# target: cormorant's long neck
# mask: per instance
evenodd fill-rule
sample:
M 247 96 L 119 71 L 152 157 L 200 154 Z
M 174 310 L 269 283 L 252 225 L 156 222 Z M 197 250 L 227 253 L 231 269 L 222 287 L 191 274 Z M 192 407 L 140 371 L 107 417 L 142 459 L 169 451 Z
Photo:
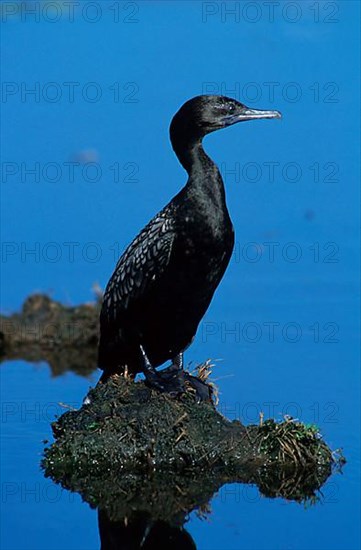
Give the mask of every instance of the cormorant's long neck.
M 202 142 L 202 138 L 176 139 L 171 135 L 173 149 L 180 162 L 189 175 L 187 186 L 195 193 L 207 195 L 212 199 L 212 202 L 218 202 L 222 207 L 225 203 L 225 194 L 223 181 L 217 166 L 213 161 L 206 153 L 203 148 Z

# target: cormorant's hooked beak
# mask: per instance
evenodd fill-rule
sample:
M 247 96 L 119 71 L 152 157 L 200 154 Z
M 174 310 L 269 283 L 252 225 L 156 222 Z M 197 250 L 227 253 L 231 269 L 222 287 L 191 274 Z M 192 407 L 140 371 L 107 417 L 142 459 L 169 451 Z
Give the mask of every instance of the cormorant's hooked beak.
M 225 116 L 223 120 L 227 126 L 243 121 L 258 119 L 268 119 L 281 118 L 282 116 L 280 112 L 276 110 L 261 110 L 253 109 L 246 107 L 241 110 L 237 113 L 230 115 Z

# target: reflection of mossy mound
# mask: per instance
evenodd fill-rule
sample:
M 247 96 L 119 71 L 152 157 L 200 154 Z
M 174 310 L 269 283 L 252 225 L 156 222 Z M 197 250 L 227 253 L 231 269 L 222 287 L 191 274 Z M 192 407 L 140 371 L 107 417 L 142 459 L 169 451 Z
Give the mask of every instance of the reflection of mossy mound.
M 333 454 L 314 429 L 288 419 L 280 424 L 268 420 L 261 426 L 244 426 L 238 421 L 231 422 L 217 412 L 211 403 L 196 403 L 193 394 L 187 393 L 177 400 L 151 390 L 143 383 L 116 377 L 104 384 L 100 384 L 89 393 L 90 403 L 79 410 L 66 412 L 53 426 L 56 442 L 45 450 L 43 465 L 46 474 L 67 488 L 80 492 L 87 501 L 94 505 L 99 505 L 115 518 L 123 517 L 128 509 L 148 512 L 155 518 L 169 520 L 201 503 L 205 503 L 221 485 L 235 481 L 257 484 L 262 492 L 270 496 L 281 496 L 298 501 L 311 498 L 332 472 Z

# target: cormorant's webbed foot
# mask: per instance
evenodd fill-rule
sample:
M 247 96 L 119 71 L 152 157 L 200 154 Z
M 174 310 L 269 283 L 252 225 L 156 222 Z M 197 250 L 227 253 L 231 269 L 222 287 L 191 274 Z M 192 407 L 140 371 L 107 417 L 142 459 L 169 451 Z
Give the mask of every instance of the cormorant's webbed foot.
M 144 350 L 143 346 L 140 346 L 143 362 L 143 370 L 145 377 L 145 381 L 146 385 L 163 393 L 167 393 L 173 397 L 175 397 L 185 392 L 185 384 L 182 376 L 179 376 L 182 372 L 182 365 L 178 362 L 174 363 L 168 368 L 158 372 L 151 364 Z
M 142 346 L 141 351 L 143 359 L 143 370 L 145 377 L 145 382 L 148 387 L 155 389 L 163 393 L 167 393 L 173 397 L 179 396 L 187 391 L 186 382 L 195 390 L 196 397 L 198 402 L 203 401 L 211 401 L 211 397 L 212 391 L 210 386 L 204 382 L 188 373 L 183 370 L 183 354 L 181 353 L 174 358 L 172 363 L 168 368 L 158 371 L 152 366 Z

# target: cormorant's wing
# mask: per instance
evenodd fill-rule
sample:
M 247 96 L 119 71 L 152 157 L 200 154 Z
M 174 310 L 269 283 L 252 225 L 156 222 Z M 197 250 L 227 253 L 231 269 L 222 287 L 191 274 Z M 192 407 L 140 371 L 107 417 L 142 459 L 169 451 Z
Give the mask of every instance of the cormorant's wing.
M 101 319 L 110 321 L 115 320 L 118 314 L 127 310 L 131 303 L 141 297 L 147 290 L 164 272 L 168 264 L 175 235 L 174 228 L 174 219 L 163 211 L 153 218 L 128 247 L 120 258 L 105 291 L 101 314 Z

